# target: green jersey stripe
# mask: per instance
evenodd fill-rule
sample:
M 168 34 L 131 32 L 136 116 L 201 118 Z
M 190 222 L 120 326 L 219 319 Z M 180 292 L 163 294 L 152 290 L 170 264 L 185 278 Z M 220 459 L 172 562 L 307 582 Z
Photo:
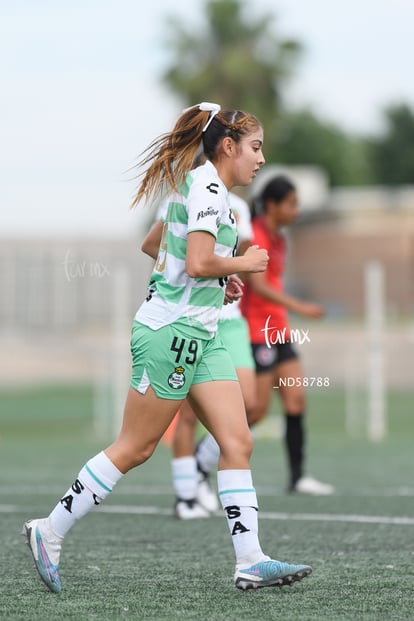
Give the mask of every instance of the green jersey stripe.
M 199 306 L 212 307 L 221 309 L 223 304 L 224 296 L 224 292 L 222 288 L 204 286 L 206 287 L 192 288 L 189 300 L 189 304 L 193 306 Z
M 167 245 L 168 253 L 177 258 L 184 261 L 186 257 L 186 253 L 187 243 L 186 239 L 181 238 L 176 236 L 169 231 L 168 230 L 167 239 Z
M 193 186 L 194 179 L 190 172 L 186 177 L 184 184 L 179 189 L 179 193 L 183 195 L 186 198 L 188 198 L 190 191 L 192 184 Z
M 234 228 L 226 225 L 220 225 L 217 236 L 217 243 L 231 248 L 233 249 L 235 242 L 235 237 Z
M 176 222 L 182 224 L 187 224 L 188 220 L 188 214 L 184 204 L 177 202 L 171 202 L 168 207 L 168 211 L 167 218 L 169 222 Z
M 156 289 L 159 295 L 167 301 L 179 304 L 181 300 L 186 289 L 186 286 L 176 286 L 173 288 L 163 279 L 158 281 L 156 285 Z

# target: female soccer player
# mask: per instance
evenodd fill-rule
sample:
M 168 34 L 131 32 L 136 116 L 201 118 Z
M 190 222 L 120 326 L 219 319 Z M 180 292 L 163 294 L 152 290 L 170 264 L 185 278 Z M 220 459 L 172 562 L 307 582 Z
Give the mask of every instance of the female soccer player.
M 195 439 L 197 427 L 197 419 L 187 399 L 182 405 L 178 414 L 172 441 L 173 458 L 171 464 L 173 487 L 176 495 L 175 514 L 179 519 L 186 520 L 210 517 L 212 511 L 219 509 L 217 496 L 210 483 L 210 470 L 217 467 L 220 450 L 212 435 L 208 434 L 200 444 L 200 451 L 197 452 L 198 461 L 195 456 Z M 241 314 L 239 300 L 222 306 L 218 320 L 217 333 L 232 358 L 240 385 L 247 416 L 255 404 L 255 367 L 251 349 L 247 322 Z M 252 233 L 250 209 L 248 203 L 232 192 L 229 192 L 229 204 L 236 222 L 237 236 L 237 254 L 243 254 L 251 244 Z M 169 202 L 167 198 L 158 209 L 156 222 L 146 236 L 141 246 L 141 250 L 156 260 L 162 235 L 163 223 L 166 219 Z M 201 158 L 197 158 L 197 164 L 202 164 Z
M 258 199 L 260 213 L 253 220 L 253 242 L 267 249 L 270 258 L 267 269 L 259 274 L 249 274 L 241 309 L 247 319 L 256 367 L 257 402 L 248 422 L 253 425 L 261 420 L 267 413 L 272 393 L 276 390 L 282 402 L 285 414 L 285 441 L 289 472 L 288 491 L 318 495 L 328 495 L 334 492 L 334 487 L 304 474 L 305 443 L 304 418 L 306 403 L 302 366 L 297 353 L 291 343 L 288 310 L 305 318 L 318 319 L 324 315 L 324 309 L 318 304 L 303 301 L 285 293 L 283 284 L 285 266 L 286 244 L 282 229 L 297 218 L 299 212 L 297 191 L 290 179 L 280 175 L 270 180 L 263 189 Z
M 112 444 L 85 463 L 72 485 L 46 518 L 30 520 L 23 527 L 39 574 L 51 592 L 60 592 L 59 562 L 62 540 L 75 522 L 103 500 L 127 471 L 147 461 L 185 398 L 189 399 L 201 421 L 217 440 L 221 451 L 218 475 L 218 490 L 231 533 L 236 558 L 235 585 L 241 589 L 288 584 L 309 575 L 313 569 L 307 565 L 293 565 L 271 559 L 262 552 L 258 537 L 258 506 L 250 470 L 252 444 L 239 384 L 228 352 L 215 337 L 218 317 L 224 298 L 235 299 L 241 295 L 241 288 L 231 275 L 235 273 L 265 271 L 268 260 L 267 252 L 255 246 L 250 246 L 242 256 L 232 256 L 236 240 L 235 222 L 228 203 L 228 192 L 233 186 L 250 184 L 263 162 L 263 129 L 255 116 L 236 110 L 222 111 L 219 105 L 204 102 L 184 110 L 172 131 L 159 137 L 148 148 L 141 164 L 148 165 L 133 204 L 138 204 L 143 197 L 149 200 L 159 191 L 173 191 L 157 259 L 146 299 L 136 313 L 131 339 L 132 363 L 131 385 L 127 397 L 120 434 Z M 188 173 L 201 144 L 207 160 L 205 164 Z

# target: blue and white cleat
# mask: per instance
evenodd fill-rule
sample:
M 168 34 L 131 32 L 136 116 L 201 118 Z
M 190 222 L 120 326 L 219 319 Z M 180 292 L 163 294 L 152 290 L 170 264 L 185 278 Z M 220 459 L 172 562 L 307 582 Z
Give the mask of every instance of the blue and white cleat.
M 291 585 L 295 582 L 301 581 L 304 577 L 309 576 L 312 572 L 312 567 L 305 565 L 296 565 L 274 560 L 265 560 L 257 563 L 249 567 L 241 569 L 241 568 L 236 569 L 234 580 L 236 587 L 243 590 L 252 589 L 256 589 L 269 586 L 278 586 Z
M 61 545 L 61 539 L 55 535 L 48 525 L 48 518 L 29 520 L 24 524 L 22 534 L 25 536 L 26 542 L 32 553 L 36 568 L 42 580 L 51 592 L 57 593 L 61 593 L 61 584 L 59 574 L 59 561 Z

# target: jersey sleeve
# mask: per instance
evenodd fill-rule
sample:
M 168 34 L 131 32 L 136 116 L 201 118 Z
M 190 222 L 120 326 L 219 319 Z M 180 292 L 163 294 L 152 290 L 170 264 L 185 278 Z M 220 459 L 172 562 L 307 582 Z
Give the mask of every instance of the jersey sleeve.
M 217 239 L 218 228 L 221 221 L 223 208 L 226 204 L 226 199 L 222 188 L 216 183 L 211 183 L 206 186 L 203 183 L 192 188 L 188 201 L 188 232 L 201 231 L 205 231 L 210 233 Z

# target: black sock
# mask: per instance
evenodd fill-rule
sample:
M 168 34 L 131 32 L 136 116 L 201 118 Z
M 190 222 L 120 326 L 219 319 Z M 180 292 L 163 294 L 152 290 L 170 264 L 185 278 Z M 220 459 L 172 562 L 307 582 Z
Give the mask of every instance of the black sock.
M 286 412 L 285 419 L 286 428 L 285 433 L 285 440 L 290 474 L 289 489 L 293 489 L 296 483 L 301 477 L 303 473 L 304 449 L 305 435 L 303 421 L 303 415 L 291 415 Z

